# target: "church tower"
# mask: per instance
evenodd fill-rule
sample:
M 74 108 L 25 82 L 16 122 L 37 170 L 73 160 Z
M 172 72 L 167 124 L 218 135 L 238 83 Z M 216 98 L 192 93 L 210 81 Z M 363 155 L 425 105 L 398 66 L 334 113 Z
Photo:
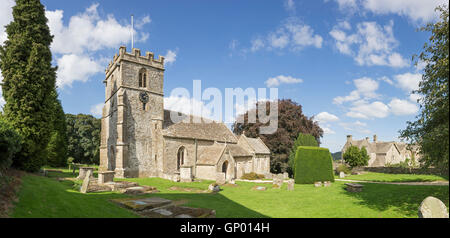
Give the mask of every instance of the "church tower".
M 164 64 L 164 56 L 154 60 L 154 53 L 148 52 L 142 57 L 139 49 L 133 48 L 131 53 L 126 52 L 126 47 L 122 46 L 119 51 L 119 55 L 115 55 L 106 70 L 105 89 L 105 104 L 103 108 L 101 134 L 100 157 L 100 171 L 115 171 L 115 176 L 120 178 L 127 177 L 143 177 L 158 176 L 162 175 L 163 159 L 163 143 L 162 129 L 164 117 L 163 94 Z

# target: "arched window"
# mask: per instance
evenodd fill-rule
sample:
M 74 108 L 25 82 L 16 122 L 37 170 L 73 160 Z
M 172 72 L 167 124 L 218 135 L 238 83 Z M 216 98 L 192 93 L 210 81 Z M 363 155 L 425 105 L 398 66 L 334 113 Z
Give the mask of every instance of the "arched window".
M 145 69 L 141 69 L 139 72 L 139 87 L 144 88 L 146 87 L 147 83 L 147 74 Z
M 180 147 L 177 154 L 177 170 L 179 171 L 182 165 L 183 166 L 184 164 L 184 160 L 186 155 L 186 151 L 185 147 Z

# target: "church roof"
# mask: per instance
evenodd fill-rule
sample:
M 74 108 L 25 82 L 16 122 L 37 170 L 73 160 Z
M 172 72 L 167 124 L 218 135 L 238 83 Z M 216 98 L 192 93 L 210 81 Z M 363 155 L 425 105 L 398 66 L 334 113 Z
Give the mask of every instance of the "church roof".
M 197 164 L 204 165 L 216 165 L 222 155 L 225 148 L 225 144 L 221 144 L 215 143 L 216 144 L 210 146 L 200 147 L 198 151 L 198 157 Z
M 255 154 L 270 154 L 270 150 L 268 148 L 260 138 L 250 138 L 246 137 L 247 140 L 249 144 L 252 148 L 254 150 Z
M 233 157 L 243 157 L 252 156 L 252 154 L 248 151 L 246 150 L 242 147 L 236 144 L 227 144 L 227 150 L 228 148 L 230 152 Z
M 179 114 L 181 122 L 173 122 L 170 117 L 172 111 L 166 110 L 164 112 L 163 135 L 166 136 L 178 138 L 185 138 L 205 140 L 224 142 L 233 143 L 237 143 L 237 139 L 235 136 L 225 124 L 218 122 L 213 121 L 209 119 L 182 114 Z

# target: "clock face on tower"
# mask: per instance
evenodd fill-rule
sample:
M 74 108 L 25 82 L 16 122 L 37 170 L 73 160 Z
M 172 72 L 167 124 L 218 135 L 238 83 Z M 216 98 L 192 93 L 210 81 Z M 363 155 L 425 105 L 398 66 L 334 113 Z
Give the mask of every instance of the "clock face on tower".
M 147 93 L 146 92 L 142 92 L 139 94 L 139 98 L 142 103 L 148 103 L 149 99 L 149 97 Z

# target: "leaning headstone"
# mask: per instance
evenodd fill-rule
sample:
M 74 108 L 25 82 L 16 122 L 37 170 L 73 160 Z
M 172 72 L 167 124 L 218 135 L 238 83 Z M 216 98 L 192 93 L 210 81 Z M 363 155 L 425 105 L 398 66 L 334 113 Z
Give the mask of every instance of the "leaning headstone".
M 92 171 L 90 170 L 88 170 L 85 175 L 82 186 L 80 190 L 81 193 L 86 193 L 88 189 L 92 173 Z
M 341 178 L 345 178 L 345 173 L 344 172 L 340 172 L 339 177 Z
M 288 180 L 288 185 L 287 190 L 289 191 L 293 191 L 294 189 L 294 185 L 295 181 L 293 179 L 289 179 L 291 180 Z
M 423 200 L 419 208 L 418 214 L 419 218 L 449 218 L 449 216 L 446 205 L 440 200 L 434 197 L 430 196 Z
M 314 185 L 316 187 L 321 187 L 322 186 L 322 182 L 315 182 Z
M 226 177 L 225 173 L 216 173 L 216 183 L 220 185 L 222 185 L 226 183 Z

